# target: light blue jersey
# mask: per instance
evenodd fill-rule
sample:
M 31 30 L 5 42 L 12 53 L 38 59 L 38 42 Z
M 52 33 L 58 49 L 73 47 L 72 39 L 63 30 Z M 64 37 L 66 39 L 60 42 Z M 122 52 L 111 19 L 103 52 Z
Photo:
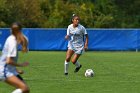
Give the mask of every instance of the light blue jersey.
M 16 39 L 14 35 L 10 35 L 7 39 L 3 48 L 1 57 L 0 58 L 0 80 L 4 80 L 8 77 L 12 76 L 13 75 L 17 75 L 18 74 L 16 70 L 16 67 L 11 65 L 6 64 L 6 58 L 8 57 L 12 57 L 14 60 L 14 62 L 17 62 L 18 53 L 17 50 L 17 43 Z
M 67 29 L 67 35 L 71 37 L 68 43 L 68 49 L 72 49 L 72 50 L 76 52 L 74 53 L 81 54 L 82 54 L 84 47 L 84 35 L 88 34 L 87 33 L 86 29 L 80 24 L 78 24 L 78 26 L 74 28 L 73 25 L 74 24 L 70 24 Z

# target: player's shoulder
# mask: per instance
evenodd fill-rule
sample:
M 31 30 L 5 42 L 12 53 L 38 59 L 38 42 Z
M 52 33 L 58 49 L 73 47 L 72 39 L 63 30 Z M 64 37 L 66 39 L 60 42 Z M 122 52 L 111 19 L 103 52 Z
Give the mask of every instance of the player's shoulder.
M 78 25 L 79 27 L 84 28 L 85 28 L 83 25 L 79 24 Z
M 68 25 L 68 29 L 69 28 L 73 27 L 73 24 L 69 24 L 71 25 Z
M 79 28 L 83 30 L 85 30 L 85 27 L 83 25 L 79 24 L 78 27 Z
M 11 42 L 16 41 L 16 37 L 14 35 L 10 35 L 7 39 L 7 41 Z
M 10 35 L 7 39 L 15 40 L 17 38 L 13 35 Z

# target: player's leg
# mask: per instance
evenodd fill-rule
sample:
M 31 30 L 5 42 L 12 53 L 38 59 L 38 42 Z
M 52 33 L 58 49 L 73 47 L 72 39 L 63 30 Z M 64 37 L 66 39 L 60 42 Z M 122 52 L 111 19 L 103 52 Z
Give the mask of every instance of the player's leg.
M 74 51 L 69 49 L 68 48 L 66 55 L 66 61 L 69 62 L 70 62 L 71 58 L 74 53 Z
M 7 83 L 15 87 L 17 89 L 11 93 L 29 93 L 30 92 L 28 86 L 21 80 L 17 77 L 15 76 L 10 76 L 12 77 L 8 77 L 5 81 Z
M 81 55 L 82 54 L 75 54 L 72 59 L 72 62 L 76 67 L 74 71 L 74 72 L 78 72 L 82 66 L 78 61 L 78 60 Z
M 69 49 L 68 48 L 66 55 L 66 57 L 64 65 L 64 71 L 65 75 L 68 75 L 69 61 L 70 63 L 71 58 L 74 53 L 74 51 Z
M 18 74 L 19 75 L 15 76 L 24 82 L 23 78 Z
M 21 74 L 24 74 L 24 71 L 22 70 L 16 69 L 18 73 L 16 76 L 18 78 L 24 82 L 23 77 L 22 79 Z

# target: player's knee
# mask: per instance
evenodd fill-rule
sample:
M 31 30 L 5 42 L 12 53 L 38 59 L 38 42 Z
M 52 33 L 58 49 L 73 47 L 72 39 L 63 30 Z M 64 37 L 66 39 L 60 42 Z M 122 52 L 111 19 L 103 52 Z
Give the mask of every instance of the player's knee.
M 30 89 L 28 87 L 25 89 L 26 93 L 30 93 Z
M 66 61 L 69 62 L 71 58 L 69 56 L 68 58 L 67 56 Z
M 78 61 L 73 59 L 71 60 L 73 64 L 74 64 Z
M 23 93 L 30 93 L 30 91 L 29 87 L 25 86 L 23 86 L 22 89 Z

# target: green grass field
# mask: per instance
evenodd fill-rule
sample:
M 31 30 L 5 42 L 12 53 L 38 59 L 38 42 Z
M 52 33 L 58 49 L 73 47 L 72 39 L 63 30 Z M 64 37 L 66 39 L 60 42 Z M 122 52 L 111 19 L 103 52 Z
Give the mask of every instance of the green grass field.
M 37 51 L 33 51 L 26 54 L 24 55 L 20 53 L 19 60 L 20 61 L 28 61 L 30 62 L 30 66 L 21 69 L 25 70 L 25 74 L 23 75 L 22 75 L 25 80 L 29 86 L 31 90 L 31 93 L 140 93 L 140 53 L 138 52 L 88 52 L 84 53 L 80 58 L 79 61 L 83 66 L 81 70 L 77 73 L 76 74 L 73 72 L 75 67 L 72 63 L 70 63 L 69 74 L 69 76 L 64 76 L 63 70 L 64 68 L 65 52 L 53 51 L 43 51 L 45 52 Z M 0 82 L 0 93 L 11 93 L 11 92 L 14 88 L 2 82 Z M 87 69 L 90 68 L 94 70 L 95 74 L 96 75 L 92 78 L 86 78 L 84 75 L 85 70 Z

